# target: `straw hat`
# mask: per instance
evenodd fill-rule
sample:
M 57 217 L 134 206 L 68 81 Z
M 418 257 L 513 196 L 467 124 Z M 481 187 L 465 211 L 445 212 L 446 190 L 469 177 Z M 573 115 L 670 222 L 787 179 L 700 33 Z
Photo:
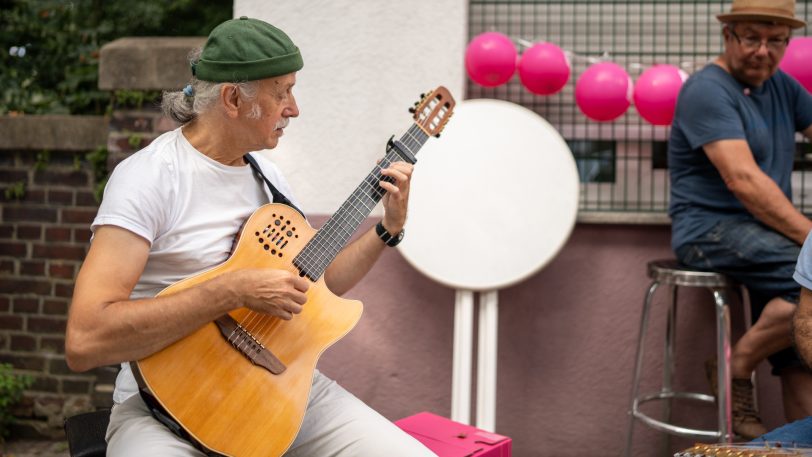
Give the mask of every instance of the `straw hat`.
M 730 13 L 717 14 L 717 19 L 722 22 L 748 21 L 761 22 L 768 22 L 788 25 L 792 28 L 804 27 L 807 24 L 802 20 L 795 18 L 795 0 L 733 0 Z

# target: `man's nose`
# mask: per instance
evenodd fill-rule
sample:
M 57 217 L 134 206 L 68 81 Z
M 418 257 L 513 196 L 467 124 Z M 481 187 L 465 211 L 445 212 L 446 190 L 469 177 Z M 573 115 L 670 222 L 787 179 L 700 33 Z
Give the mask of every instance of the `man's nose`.
M 298 105 L 295 99 L 292 95 L 290 104 L 286 107 L 286 115 L 289 117 L 298 117 L 300 113 L 299 110 Z

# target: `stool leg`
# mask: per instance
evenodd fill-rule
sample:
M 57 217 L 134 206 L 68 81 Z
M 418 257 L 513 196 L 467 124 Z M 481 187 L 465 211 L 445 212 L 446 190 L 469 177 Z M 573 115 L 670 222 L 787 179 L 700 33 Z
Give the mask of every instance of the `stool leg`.
M 668 305 L 667 316 L 666 336 L 665 340 L 663 380 L 661 393 L 672 393 L 673 374 L 675 370 L 675 363 L 676 323 L 677 285 L 669 285 L 669 294 L 670 300 Z M 663 421 L 667 423 L 671 423 L 672 413 L 672 398 L 668 398 L 665 402 L 663 412 Z M 671 439 L 671 434 L 664 434 L 662 455 L 670 455 Z
M 728 291 L 721 289 L 713 289 L 713 294 L 716 307 L 717 333 L 717 339 L 718 381 L 717 392 L 719 442 L 732 442 L 732 425 L 730 377 L 730 356 L 731 352 L 730 339 L 730 324 L 729 301 Z
M 640 328 L 638 336 L 634 374 L 632 382 L 631 401 L 631 408 L 629 412 L 629 422 L 626 445 L 624 453 L 624 457 L 629 457 L 631 453 L 635 415 L 638 409 L 638 405 L 639 385 L 644 353 L 644 338 L 647 331 L 649 314 L 654 293 L 659 286 L 659 282 L 654 281 L 650 286 L 645 296 L 641 319 Z

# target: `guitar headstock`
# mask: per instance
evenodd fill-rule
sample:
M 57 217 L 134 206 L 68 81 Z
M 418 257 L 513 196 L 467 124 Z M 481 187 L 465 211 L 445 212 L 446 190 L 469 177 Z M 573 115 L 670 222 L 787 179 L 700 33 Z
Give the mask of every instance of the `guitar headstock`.
M 414 113 L 415 123 L 429 136 L 438 136 L 453 113 L 453 109 L 456 103 L 448 90 L 443 86 L 439 86 L 438 88 L 425 94 L 421 94 L 421 100 L 414 104 L 416 106 L 408 111 Z

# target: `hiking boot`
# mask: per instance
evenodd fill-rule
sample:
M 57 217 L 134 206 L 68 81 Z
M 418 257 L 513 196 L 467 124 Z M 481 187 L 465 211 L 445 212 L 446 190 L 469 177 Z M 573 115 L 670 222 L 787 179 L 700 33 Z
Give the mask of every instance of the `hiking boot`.
M 731 380 L 732 412 L 732 428 L 734 433 L 747 440 L 752 440 L 768 432 L 768 430 L 763 425 L 754 403 L 754 387 L 750 379 L 744 379 L 734 378 Z
M 745 379 L 733 378 L 731 381 L 731 394 L 732 432 L 746 440 L 752 440 L 768 432 L 763 425 L 759 415 L 755 406 L 754 397 L 754 386 L 749 378 Z M 710 386 L 713 397 L 718 401 L 718 381 L 717 360 L 713 358 L 705 361 L 705 374 Z

